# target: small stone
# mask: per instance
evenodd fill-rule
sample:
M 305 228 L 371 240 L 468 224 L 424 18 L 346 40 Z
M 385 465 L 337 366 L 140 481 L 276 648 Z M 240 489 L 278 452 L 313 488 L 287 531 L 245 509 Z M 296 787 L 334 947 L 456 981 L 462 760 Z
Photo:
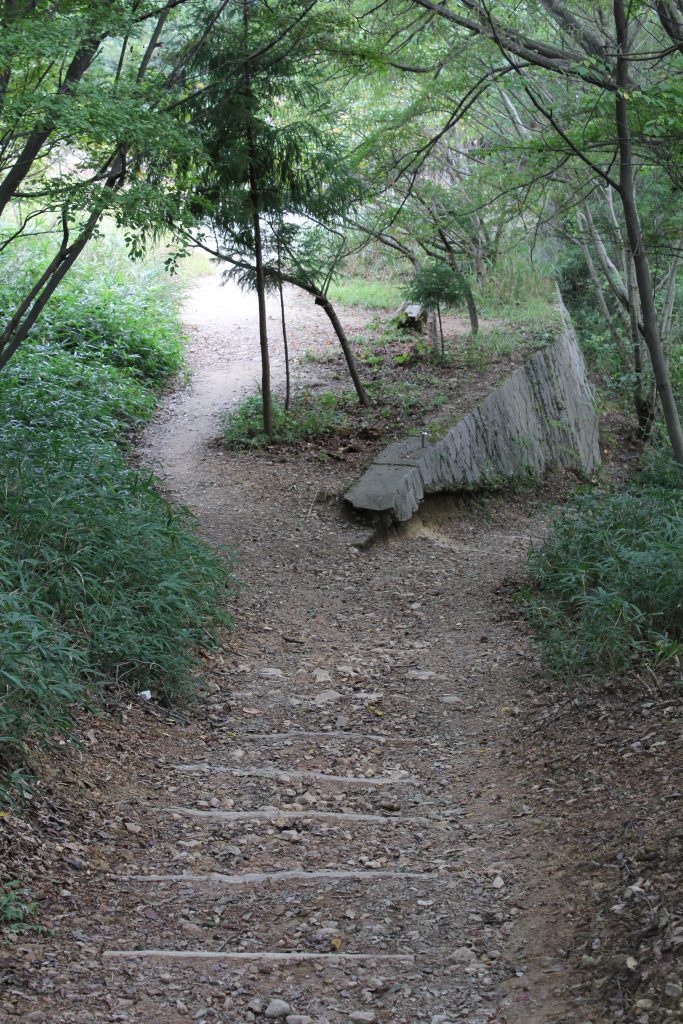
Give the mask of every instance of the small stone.
M 291 1009 L 290 1005 L 283 1000 L 278 998 L 271 999 L 265 1011 L 265 1017 L 269 1019 L 276 1019 L 285 1017 L 290 1013 Z
M 672 982 L 667 982 L 665 986 L 665 995 L 671 999 L 677 999 L 683 996 L 683 987 L 681 984 Z
M 436 1014 L 431 1017 L 431 1024 L 452 1024 L 451 1019 L 445 1015 L 441 1014 Z
M 376 1021 L 376 1016 L 374 1012 L 370 1011 L 353 1011 L 349 1016 L 349 1021 L 353 1024 L 374 1024 Z
M 291 842 L 299 842 L 303 839 L 296 829 L 285 829 L 280 832 L 280 836 L 285 839 Z
M 46 1020 L 45 1014 L 41 1011 L 30 1011 L 23 1019 L 29 1024 L 43 1024 Z
M 635 1001 L 635 1008 L 642 1010 L 649 1010 L 653 1008 L 654 1004 L 653 1000 L 647 998 L 643 998 Z
M 259 1014 L 263 1012 L 263 1006 L 261 1001 L 257 996 L 248 1002 L 247 1008 L 254 1013 Z
M 286 1024 L 313 1024 L 313 1020 L 310 1016 L 304 1015 L 295 1014 L 291 1014 L 286 1017 Z
M 340 699 L 341 695 L 338 691 L 331 689 L 323 691 L 314 698 L 313 703 L 317 706 L 323 706 L 328 703 L 333 702 Z
M 460 963 L 470 962 L 477 959 L 476 953 L 469 947 L 463 946 L 462 947 L 456 948 L 451 955 L 450 959 L 456 962 L 462 962 Z

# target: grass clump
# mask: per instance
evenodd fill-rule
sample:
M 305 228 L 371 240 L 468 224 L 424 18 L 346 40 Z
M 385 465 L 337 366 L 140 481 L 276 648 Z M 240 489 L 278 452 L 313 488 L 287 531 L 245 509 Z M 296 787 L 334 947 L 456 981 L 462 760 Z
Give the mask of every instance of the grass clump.
M 344 425 L 344 417 L 340 403 L 340 396 L 328 392 L 318 395 L 304 392 L 294 399 L 288 411 L 279 400 L 273 399 L 273 435 L 269 438 L 263 431 L 262 403 L 260 394 L 248 397 L 226 416 L 223 433 L 223 442 L 229 450 L 261 449 L 271 444 L 294 445 L 334 433 Z
M 326 439 L 336 435 L 349 437 L 359 430 L 378 439 L 396 429 L 408 429 L 416 416 L 421 422 L 425 414 L 437 409 L 446 402 L 447 395 L 433 389 L 440 383 L 427 375 L 416 381 L 389 382 L 367 381 L 366 390 L 371 402 L 371 409 L 360 406 L 354 390 L 328 391 L 317 394 L 305 390 L 295 397 L 289 410 L 285 410 L 281 402 L 273 400 L 273 435 L 269 438 L 263 431 L 261 394 L 248 397 L 226 415 L 222 441 L 227 448 L 235 451 L 263 449 L 271 445 L 292 446 Z M 431 388 L 427 398 L 424 393 L 426 388 Z
M 0 376 L 0 632 L 4 640 L 0 669 L 0 764 L 6 771 L 21 762 L 28 744 L 70 730 L 78 706 L 93 702 L 107 688 L 150 689 L 166 703 L 188 692 L 197 648 L 210 644 L 222 614 L 229 576 L 222 558 L 195 537 L 191 516 L 162 499 L 150 474 L 131 466 L 126 456 L 126 434 L 149 417 L 154 407 L 153 386 L 171 364 L 151 358 L 127 363 L 111 357 L 117 344 L 107 344 L 99 354 L 94 338 L 84 346 L 36 339 L 26 344 Z M 147 331 L 141 320 L 129 325 L 124 347 L 142 351 L 150 336 L 135 340 L 135 331 Z M 162 334 L 172 335 L 175 312 L 165 322 L 163 308 L 156 311 Z M 94 323 L 97 315 L 97 291 L 93 280 L 88 299 Z M 6 297 L 11 284 L 3 277 L 0 288 Z M 109 282 L 103 289 L 105 306 L 109 303 Z M 68 340 L 68 324 L 59 329 Z
M 332 283 L 329 290 L 329 298 L 334 303 L 350 306 L 359 306 L 367 308 L 392 309 L 400 305 L 404 298 L 403 291 L 400 285 L 389 280 L 371 279 L 359 277 L 344 277 Z
M 660 663 L 679 655 L 683 641 L 683 474 L 664 455 L 652 458 L 638 478 L 622 490 L 599 491 L 579 497 L 556 521 L 543 545 L 532 553 L 529 568 L 532 589 L 524 596 L 549 669 L 557 673 L 608 676 L 643 660 Z
M 30 922 L 35 914 L 37 907 L 34 902 L 30 902 L 24 887 L 19 880 L 11 880 L 0 884 L 0 930 L 14 934 L 27 930 L 43 930 L 38 927 Z

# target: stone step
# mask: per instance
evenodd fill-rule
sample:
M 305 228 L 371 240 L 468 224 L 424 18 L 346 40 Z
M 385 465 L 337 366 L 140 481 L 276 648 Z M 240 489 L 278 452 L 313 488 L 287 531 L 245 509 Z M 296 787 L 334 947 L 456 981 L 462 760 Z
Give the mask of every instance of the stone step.
M 254 810 L 242 810 L 236 811 L 213 809 L 207 810 L 184 807 L 163 808 L 162 812 L 193 817 L 206 820 L 234 821 L 263 819 L 275 822 L 291 820 L 327 820 L 345 822 L 372 822 L 386 824 L 400 823 L 421 824 L 437 824 L 443 819 L 420 816 L 366 814 L 342 811 L 282 810 L 275 808 L 265 808 Z
M 321 772 L 292 769 L 243 768 L 217 764 L 205 763 L 176 765 L 175 770 L 181 772 L 221 775 L 228 774 L 243 777 L 265 778 L 287 783 L 294 779 L 367 786 L 389 786 L 405 784 L 415 785 L 418 781 L 406 772 L 397 772 L 392 776 L 372 777 L 328 774 Z

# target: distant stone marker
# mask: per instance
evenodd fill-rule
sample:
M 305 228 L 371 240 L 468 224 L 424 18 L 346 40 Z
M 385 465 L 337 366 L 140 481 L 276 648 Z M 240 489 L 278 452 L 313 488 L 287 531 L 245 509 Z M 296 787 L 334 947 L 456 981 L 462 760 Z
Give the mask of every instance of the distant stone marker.
M 508 480 L 538 477 L 551 468 L 569 468 L 590 474 L 600 462 L 598 420 L 586 367 L 569 315 L 562 305 L 563 327 L 558 339 L 532 356 L 437 442 L 424 447 L 420 436 L 392 443 L 379 454 L 358 481 L 347 492 L 344 499 L 359 512 L 398 522 L 407 521 L 417 510 L 426 493 L 469 491 Z

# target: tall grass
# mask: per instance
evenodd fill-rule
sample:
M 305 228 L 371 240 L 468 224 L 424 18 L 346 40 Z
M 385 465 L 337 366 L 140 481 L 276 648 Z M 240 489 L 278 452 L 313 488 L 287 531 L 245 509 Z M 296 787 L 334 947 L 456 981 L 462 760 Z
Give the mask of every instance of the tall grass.
M 475 295 L 484 315 L 506 318 L 532 320 L 547 317 L 557 305 L 557 299 L 554 281 L 551 275 L 544 275 L 532 259 L 525 243 L 509 247 L 500 253 L 493 267 L 489 268 L 482 282 L 475 287 Z
M 189 691 L 196 648 L 211 643 L 217 624 L 223 620 L 229 574 L 221 558 L 196 538 L 190 515 L 162 500 L 149 473 L 131 467 L 125 453 L 127 432 L 147 419 L 155 406 L 151 386 L 160 384 L 181 362 L 177 312 L 157 269 L 125 266 L 105 245 L 61 294 L 30 340 L 0 376 L 0 762 L 7 768 L 21 760 L 27 744 L 70 729 L 77 708 L 112 688 L 151 689 L 166 702 Z M 24 253 L 26 263 L 13 278 L 7 265 L 0 264 L 0 295 L 7 306 L 32 254 Z M 102 326 L 102 347 L 98 346 L 97 324 Z
M 331 301 L 342 305 L 357 306 L 368 308 L 374 308 L 393 309 L 399 306 L 405 297 L 404 290 L 399 283 L 389 280 L 355 277 L 344 277 L 330 285 L 329 294 Z
M 82 256 L 48 304 L 31 332 L 32 339 L 64 348 L 95 364 L 109 363 L 148 383 L 158 384 L 180 368 L 182 360 L 182 331 L 178 313 L 179 281 L 163 273 L 160 261 L 153 257 L 133 263 L 127 258 L 124 245 L 116 235 L 102 239 Z M 23 247 L 12 247 L 12 258 L 0 259 L 0 323 L 14 311 L 16 300 L 36 276 L 36 268 L 49 259 L 46 244 L 36 239 Z
M 683 474 L 666 455 L 653 456 L 636 480 L 621 490 L 600 491 L 577 498 L 555 523 L 543 545 L 532 553 L 529 568 L 531 590 L 526 596 L 531 617 L 549 668 L 557 673 L 603 676 L 615 673 L 641 661 L 663 662 L 680 654 L 683 639 Z

